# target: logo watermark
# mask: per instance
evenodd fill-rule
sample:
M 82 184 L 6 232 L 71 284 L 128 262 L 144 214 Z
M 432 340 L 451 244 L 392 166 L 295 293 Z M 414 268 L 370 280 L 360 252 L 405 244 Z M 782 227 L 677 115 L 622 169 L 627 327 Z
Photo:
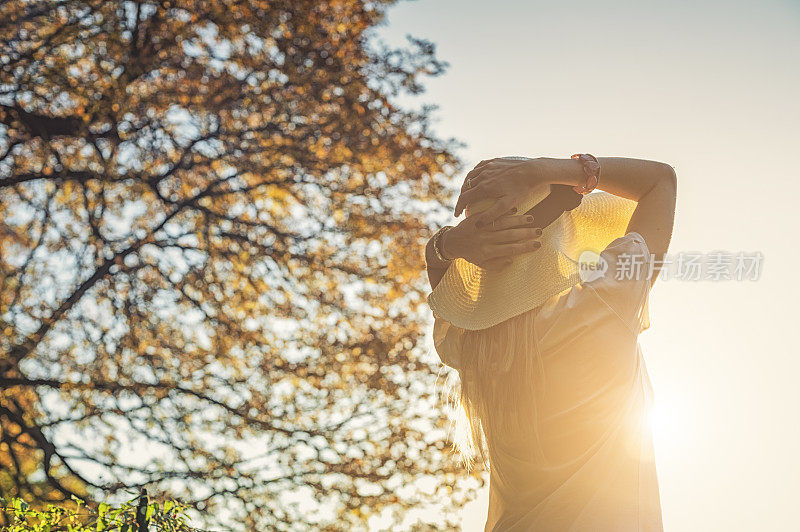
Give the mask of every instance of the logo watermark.
M 586 250 L 580 255 L 577 266 L 579 275 L 582 281 L 590 281 L 604 277 L 609 271 L 613 271 L 614 278 L 618 280 L 632 280 L 651 279 L 658 271 L 659 279 L 668 280 L 672 279 L 682 281 L 757 281 L 760 276 L 764 258 L 762 252 L 729 252 L 725 251 L 701 252 L 681 252 L 674 254 L 666 254 L 661 259 L 653 255 L 620 253 L 612 270 L 605 258 L 595 252 Z
M 577 265 L 580 278 L 583 282 L 589 282 L 604 277 L 608 269 L 608 262 L 599 254 L 593 251 L 587 250 L 580 255 Z

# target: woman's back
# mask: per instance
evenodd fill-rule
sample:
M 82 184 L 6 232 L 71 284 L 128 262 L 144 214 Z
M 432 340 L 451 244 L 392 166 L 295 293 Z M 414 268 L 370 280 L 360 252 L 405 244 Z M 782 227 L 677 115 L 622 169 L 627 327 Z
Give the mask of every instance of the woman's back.
M 505 400 L 488 400 L 481 420 L 486 435 L 491 466 L 490 501 L 486 530 L 614 530 L 661 530 L 661 515 L 648 413 L 652 398 L 651 386 L 637 340 L 639 332 L 648 327 L 647 300 L 650 285 L 646 268 L 631 280 L 617 279 L 617 268 L 632 256 L 650 257 L 646 244 L 638 233 L 631 233 L 612 242 L 601 255 L 610 268 L 602 278 L 579 284 L 516 321 L 532 328 L 525 359 L 513 361 L 505 378 L 497 374 L 493 387 Z M 462 379 L 470 379 L 470 360 L 461 360 Z M 475 352 L 465 344 L 464 354 Z
M 426 261 L 432 292 L 427 299 L 435 318 L 434 338 L 441 360 L 460 371 L 461 402 L 472 432 L 461 451 L 487 451 L 491 472 L 488 530 L 627 531 L 662 530 L 662 523 L 648 414 L 653 394 L 637 338 L 648 325 L 647 296 L 670 242 L 675 213 L 677 177 L 672 166 L 651 160 L 576 154 L 569 159 L 538 158 L 534 159 L 500 158 L 483 161 L 468 173 L 454 212 L 457 217 L 465 207 L 471 212 L 456 227 L 440 229 L 426 246 Z M 609 270 L 600 278 L 580 283 L 578 258 L 584 251 L 602 249 Z M 542 230 L 532 234 L 529 225 L 539 223 Z M 551 187 L 546 198 L 541 187 Z M 555 190 L 567 191 L 563 198 Z

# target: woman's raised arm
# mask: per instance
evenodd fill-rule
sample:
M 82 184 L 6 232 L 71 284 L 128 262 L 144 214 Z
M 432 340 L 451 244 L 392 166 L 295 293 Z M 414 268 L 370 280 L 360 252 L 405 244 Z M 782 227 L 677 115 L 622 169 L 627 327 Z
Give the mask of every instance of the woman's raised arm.
M 677 188 L 675 170 L 669 165 L 656 161 L 618 157 L 600 157 L 601 173 L 598 188 L 619 196 L 639 202 L 626 229 L 642 234 L 651 253 L 655 255 L 657 266 L 667 251 L 671 238 L 674 220 Z M 581 162 L 575 159 L 540 158 L 521 160 L 500 158 L 482 162 L 466 176 L 472 181 L 471 186 L 463 188 L 456 206 L 456 216 L 471 202 L 488 197 L 497 198 L 494 206 L 476 216 L 480 222 L 489 223 L 507 213 L 520 203 L 526 194 L 541 184 L 583 185 L 586 179 Z M 652 282 L 657 278 L 654 271 Z
M 598 157 L 602 169 L 598 188 L 618 196 L 637 201 L 637 206 L 628 225 L 627 232 L 637 232 L 643 236 L 651 253 L 655 255 L 656 265 L 650 285 L 657 279 L 658 266 L 669 248 L 674 223 L 677 189 L 677 178 L 674 169 L 668 164 L 648 160 L 618 157 Z M 535 158 L 533 179 L 555 184 L 577 185 L 585 183 L 585 176 L 579 161 L 572 159 L 561 159 Z

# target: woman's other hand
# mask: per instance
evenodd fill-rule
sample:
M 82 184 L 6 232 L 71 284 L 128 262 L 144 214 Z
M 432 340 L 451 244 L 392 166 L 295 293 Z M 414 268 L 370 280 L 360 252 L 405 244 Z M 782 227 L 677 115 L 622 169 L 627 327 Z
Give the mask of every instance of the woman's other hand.
M 497 158 L 480 162 L 476 167 L 467 174 L 454 210 L 455 216 L 460 216 L 461 212 L 472 202 L 488 198 L 496 198 L 495 204 L 485 211 L 475 216 L 478 221 L 488 224 L 509 213 L 514 214 L 518 206 L 537 185 L 538 181 L 535 166 L 536 159 L 521 159 Z
M 487 270 L 499 270 L 510 264 L 514 256 L 534 251 L 540 247 L 541 228 L 536 227 L 536 222 L 531 215 L 505 215 L 492 222 L 483 225 L 473 216 L 464 220 L 443 235 L 441 245 L 442 251 L 447 257 L 460 258 Z

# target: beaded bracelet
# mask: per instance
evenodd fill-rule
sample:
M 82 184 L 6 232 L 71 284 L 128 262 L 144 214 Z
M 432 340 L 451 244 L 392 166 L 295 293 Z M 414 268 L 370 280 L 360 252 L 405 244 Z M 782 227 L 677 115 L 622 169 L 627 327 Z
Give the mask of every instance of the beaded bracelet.
M 439 260 L 443 262 L 450 262 L 454 259 L 445 258 L 441 251 L 440 246 L 441 239 L 444 234 L 449 230 L 453 228 L 452 226 L 444 226 L 434 235 L 433 240 L 433 248 L 436 255 Z
M 579 160 L 582 164 L 584 172 L 587 177 L 586 184 L 572 187 L 574 191 L 582 195 L 588 194 L 598 186 L 601 169 L 600 164 L 597 158 L 590 154 L 573 154 L 570 158 Z

